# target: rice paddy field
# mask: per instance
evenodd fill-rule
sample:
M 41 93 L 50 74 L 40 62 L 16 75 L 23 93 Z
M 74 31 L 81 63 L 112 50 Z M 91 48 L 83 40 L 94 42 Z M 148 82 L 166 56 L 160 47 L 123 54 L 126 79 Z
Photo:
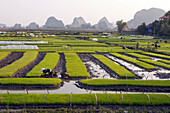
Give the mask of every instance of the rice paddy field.
M 22 105 L 35 107 L 46 106 L 54 107 L 56 106 L 61 107 L 84 106 L 95 106 L 104 105 L 109 106 L 113 105 L 122 106 L 151 106 L 156 108 L 156 106 L 165 106 L 170 110 L 170 39 L 163 39 L 163 42 L 158 42 L 158 49 L 154 48 L 154 42 L 160 39 L 152 39 L 151 37 L 137 36 L 123 36 L 115 34 L 111 34 L 111 37 L 101 33 L 96 34 L 92 33 L 71 33 L 59 32 L 61 33 L 19 32 L 7 32 L 0 34 L 0 48 L 8 45 L 13 46 L 12 41 L 29 41 L 29 43 L 15 44 L 16 45 L 26 45 L 31 46 L 36 45 L 39 49 L 0 49 L 0 108 L 4 108 L 8 105 L 9 107 L 16 106 L 22 107 Z M 53 72 L 57 72 L 57 76 L 48 76 L 42 77 L 43 72 L 39 70 L 42 68 L 47 68 L 52 70 Z M 65 78 L 61 75 L 66 72 L 69 76 Z M 140 42 L 139 48 L 135 48 L 138 41 Z M 121 48 L 123 44 L 127 47 L 125 49 Z M 30 41 L 39 41 L 39 43 L 34 43 Z M 8 40 L 8 44 L 4 43 Z M 93 41 L 94 37 L 96 41 Z M 46 43 L 40 43 L 42 42 L 48 42 Z M 150 42 L 148 46 L 148 41 Z

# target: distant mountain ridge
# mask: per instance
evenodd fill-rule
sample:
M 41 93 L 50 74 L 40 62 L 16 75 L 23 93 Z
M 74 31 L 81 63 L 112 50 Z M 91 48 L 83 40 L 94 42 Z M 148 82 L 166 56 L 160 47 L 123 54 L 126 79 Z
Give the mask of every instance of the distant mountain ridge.
M 53 29 L 51 30 L 60 29 L 78 29 L 99 30 L 108 30 L 108 31 L 112 30 L 116 30 L 116 24 L 112 20 L 111 24 L 106 17 L 101 18 L 98 22 L 98 23 L 94 25 L 90 25 L 92 24 L 86 22 L 83 17 L 75 17 L 70 25 L 64 25 L 63 21 L 61 20 L 56 19 L 54 16 L 52 16 L 46 19 L 45 25 L 41 26 L 41 27 L 37 24 L 34 22 L 30 23 L 29 25 L 25 27 L 20 24 L 16 24 L 11 28 L 16 28 L 16 29 L 20 28 L 35 29 Z M 132 28 L 134 29 L 138 27 L 140 25 L 145 22 L 146 24 L 147 25 L 153 22 L 163 16 L 166 12 L 164 10 L 157 8 L 152 8 L 148 9 L 143 9 L 139 11 L 136 12 L 133 19 L 132 19 L 127 22 L 128 28 Z M 4 24 L 0 24 L 0 28 L 4 28 L 7 26 Z
M 102 17 L 104 18 L 100 19 L 98 23 L 97 22 L 97 26 L 96 24 L 95 27 L 96 29 L 109 30 L 113 29 L 113 24 L 111 23 L 109 23 L 108 19 L 106 17 Z
M 64 27 L 64 23 L 60 20 L 58 20 L 54 17 L 52 16 L 48 18 L 46 22 L 44 27 L 46 28 L 53 29 L 63 29 Z
M 5 28 L 7 26 L 4 24 L 0 23 L 0 28 Z
M 32 22 L 27 26 L 25 27 L 28 29 L 38 29 L 39 27 L 39 25 L 34 22 Z
M 74 27 L 81 27 L 82 24 L 86 24 L 85 20 L 81 17 L 77 17 L 79 18 L 75 17 L 71 26 Z
M 147 26 L 150 22 L 151 23 L 156 20 L 157 20 L 166 13 L 164 10 L 156 8 L 151 8 L 147 10 L 145 9 L 143 9 L 135 13 L 134 18 L 127 22 L 128 27 L 131 28 L 136 28 L 140 25 L 145 22 Z

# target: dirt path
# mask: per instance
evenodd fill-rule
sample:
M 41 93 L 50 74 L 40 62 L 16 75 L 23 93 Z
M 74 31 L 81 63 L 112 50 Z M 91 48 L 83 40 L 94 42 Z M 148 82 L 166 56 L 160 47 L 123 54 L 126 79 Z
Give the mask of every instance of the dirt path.
M 8 55 L 8 56 L 1 60 L 0 61 L 0 68 L 2 68 L 10 64 L 19 59 L 23 56 L 24 52 L 12 52 L 12 53 Z
M 14 77 L 26 77 L 26 74 L 32 70 L 38 63 L 39 65 L 39 62 L 43 60 L 46 54 L 45 52 L 42 52 L 38 53 L 38 54 L 35 60 L 23 68 L 18 71 L 11 76 Z

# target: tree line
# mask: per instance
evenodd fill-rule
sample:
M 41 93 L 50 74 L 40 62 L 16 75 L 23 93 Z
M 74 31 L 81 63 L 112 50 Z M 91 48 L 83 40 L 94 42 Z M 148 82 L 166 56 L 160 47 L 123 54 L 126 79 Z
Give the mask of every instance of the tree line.
M 164 16 L 168 17 L 169 15 L 169 18 L 168 19 L 164 19 L 156 20 L 148 25 L 147 25 L 144 23 L 143 23 L 140 25 L 134 30 L 136 34 L 141 35 L 146 35 L 161 36 L 168 36 L 169 38 L 170 34 L 170 11 L 168 11 Z M 127 24 L 126 22 L 122 22 L 124 21 L 122 20 L 116 22 L 118 32 L 120 33 L 127 28 L 128 28 Z

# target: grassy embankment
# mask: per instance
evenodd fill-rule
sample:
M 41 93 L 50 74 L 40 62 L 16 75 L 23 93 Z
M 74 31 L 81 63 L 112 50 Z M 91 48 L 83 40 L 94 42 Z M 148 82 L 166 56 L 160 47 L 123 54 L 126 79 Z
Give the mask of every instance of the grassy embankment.
M 52 70 L 57 64 L 59 59 L 59 54 L 57 53 L 47 53 L 43 60 L 30 71 L 27 75 L 27 77 L 37 77 L 41 76 L 42 72 L 40 72 L 40 69 L 43 68 L 47 68 Z
M 88 86 L 107 86 L 105 85 L 110 86 L 117 86 L 115 85 L 120 86 L 126 86 L 127 84 L 127 80 L 117 79 L 119 80 L 109 79 L 88 79 L 88 82 L 87 81 L 87 79 L 84 79 L 80 81 L 82 84 L 87 85 L 87 83 L 88 83 Z M 151 80 L 134 80 L 128 79 L 128 86 L 135 86 L 148 87 L 153 86 L 153 82 L 154 83 L 154 87 L 170 87 L 170 80 L 153 80 L 155 81 Z
M 144 62 L 139 61 L 129 57 L 116 53 L 109 53 L 112 55 L 116 57 L 124 60 L 134 64 L 135 65 L 145 69 L 156 69 L 158 68 L 154 66 L 146 63 Z
M 76 53 L 64 53 L 66 61 L 66 69 L 68 74 L 70 74 L 70 77 L 90 77 L 90 75 L 87 71 L 86 67 L 81 60 L 77 55 Z
M 63 80 L 51 78 L 0 78 L 0 85 L 57 85 L 61 83 L 62 81 Z
M 9 77 L 16 72 L 30 63 L 36 59 L 38 52 L 34 51 L 28 51 L 24 53 L 23 57 L 22 57 L 18 60 L 9 65 L 6 66 L 0 69 L 0 73 L 1 71 L 0 76 L 1 77 Z
M 35 105 L 58 105 L 56 104 L 65 105 L 71 105 L 69 104 L 76 105 L 118 105 L 136 105 L 145 106 L 149 105 L 153 106 L 160 105 L 170 105 L 170 100 L 168 95 L 162 94 L 148 94 L 148 97 L 147 94 L 110 94 L 104 93 L 106 94 L 72 94 L 70 99 L 70 94 L 28 94 L 0 94 L 1 98 L 0 105 L 33 105 L 36 107 Z
M 125 76 L 130 77 L 135 77 L 135 75 L 130 72 L 123 67 L 115 63 L 109 59 L 101 55 L 93 55 L 93 57 L 94 57 L 100 61 L 114 72 L 119 76 L 122 77 L 127 77 Z

